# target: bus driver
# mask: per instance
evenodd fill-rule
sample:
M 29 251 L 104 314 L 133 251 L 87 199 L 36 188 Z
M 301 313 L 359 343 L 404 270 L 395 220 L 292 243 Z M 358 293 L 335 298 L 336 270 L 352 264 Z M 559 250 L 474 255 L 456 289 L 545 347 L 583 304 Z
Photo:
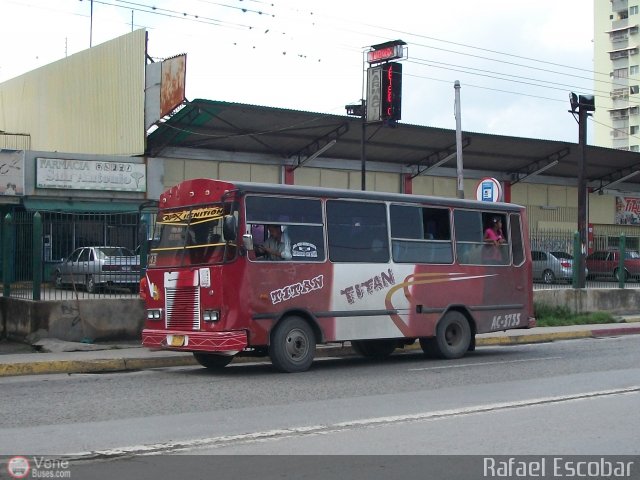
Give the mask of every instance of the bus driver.
M 266 260 L 290 260 L 292 256 L 288 242 L 283 237 L 282 229 L 280 225 L 271 224 L 266 226 L 270 237 L 261 245 L 256 246 L 256 254 L 262 257 Z

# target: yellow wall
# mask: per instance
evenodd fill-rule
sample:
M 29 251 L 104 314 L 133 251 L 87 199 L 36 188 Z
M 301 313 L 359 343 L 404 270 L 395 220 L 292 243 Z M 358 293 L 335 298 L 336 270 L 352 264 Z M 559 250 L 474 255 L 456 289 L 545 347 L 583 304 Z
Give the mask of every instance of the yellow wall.
M 295 170 L 294 177 L 294 181 L 295 185 L 314 186 L 332 188 L 340 188 L 356 190 L 361 190 L 361 171 L 356 171 L 338 170 L 304 167 Z M 401 179 L 400 174 L 381 172 L 366 172 L 366 182 L 367 190 L 384 192 L 399 193 Z
M 523 183 L 512 186 L 512 202 L 528 207 L 531 227 L 577 223 L 577 189 L 573 187 L 527 184 Z M 193 178 L 213 178 L 229 180 L 280 184 L 280 166 L 197 160 L 164 159 L 164 175 L 163 184 L 166 189 L 186 179 Z M 313 186 L 359 190 L 361 186 L 361 172 L 304 167 L 294 170 L 295 185 Z M 414 194 L 456 198 L 456 178 L 420 176 L 413 179 L 412 188 Z M 589 194 L 589 222 L 596 224 L 610 224 L 614 223 L 615 207 L 615 196 L 609 195 Z M 367 172 L 367 189 L 373 191 L 400 193 L 401 174 L 381 172 Z M 465 199 L 475 199 L 475 191 L 478 180 L 469 179 L 464 181 Z
M 616 208 L 615 196 L 608 195 L 589 194 L 589 222 L 596 224 L 613 224 L 615 220 L 615 206 Z
M 280 167 L 270 165 L 235 163 L 198 160 L 168 159 L 164 159 L 164 170 L 163 187 L 167 189 L 186 179 L 201 178 L 209 178 L 234 181 L 247 181 L 265 183 L 280 183 Z
M 413 194 L 419 195 L 438 196 L 450 198 L 457 198 L 457 179 L 453 178 L 426 176 L 413 177 L 412 184 L 412 190 Z M 476 199 L 476 187 L 479 181 L 476 179 L 463 179 L 464 199 Z
M 145 146 L 144 107 L 145 79 L 146 31 L 141 29 L 42 67 L 0 84 L 0 131 L 30 135 L 30 148 L 34 150 L 89 154 L 132 155 L 143 154 Z

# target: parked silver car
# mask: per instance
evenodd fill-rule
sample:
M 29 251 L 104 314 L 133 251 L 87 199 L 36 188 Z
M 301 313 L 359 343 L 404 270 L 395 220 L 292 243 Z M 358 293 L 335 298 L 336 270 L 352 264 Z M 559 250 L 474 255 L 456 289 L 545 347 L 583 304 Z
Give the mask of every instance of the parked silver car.
M 557 251 L 548 252 L 544 251 L 535 250 L 531 252 L 532 257 L 533 275 L 533 281 L 537 280 L 547 284 L 552 284 L 558 281 L 564 281 L 571 282 L 573 275 L 573 256 L 567 252 Z
M 76 249 L 54 269 L 54 279 L 56 287 L 62 288 L 67 285 L 82 285 L 88 293 L 94 293 L 100 288 L 110 286 L 120 286 L 127 287 L 136 292 L 139 284 L 140 266 L 139 259 L 132 250 L 124 247 L 100 246 L 90 246 Z

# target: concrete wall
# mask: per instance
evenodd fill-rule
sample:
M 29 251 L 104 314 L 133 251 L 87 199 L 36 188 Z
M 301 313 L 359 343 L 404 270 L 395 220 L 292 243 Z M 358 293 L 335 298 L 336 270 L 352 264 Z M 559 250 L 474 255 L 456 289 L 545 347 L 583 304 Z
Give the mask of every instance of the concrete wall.
M 534 292 L 534 301 L 547 304 L 553 306 L 568 306 L 573 312 L 580 313 L 603 311 L 607 311 L 613 314 L 619 315 L 628 314 L 636 314 L 640 312 L 640 289 L 569 289 L 558 289 L 540 290 Z
M 139 339 L 144 322 L 144 309 L 142 299 L 109 299 L 61 301 L 37 301 L 0 298 L 0 338 L 23 340 L 30 334 L 40 331 L 44 336 L 78 342 L 84 339 L 94 341 Z M 640 289 L 551 289 L 534 291 L 534 301 L 554 306 L 567 305 L 575 312 L 580 313 L 600 311 L 608 311 L 614 314 L 636 314 L 640 312 Z
M 1 330 L 6 338 L 15 339 L 25 339 L 30 333 L 41 332 L 43 336 L 78 342 L 84 340 L 96 341 L 138 339 L 144 323 L 144 311 L 142 299 L 110 299 L 55 301 L 37 301 L 0 298 L 0 309 L 3 327 Z

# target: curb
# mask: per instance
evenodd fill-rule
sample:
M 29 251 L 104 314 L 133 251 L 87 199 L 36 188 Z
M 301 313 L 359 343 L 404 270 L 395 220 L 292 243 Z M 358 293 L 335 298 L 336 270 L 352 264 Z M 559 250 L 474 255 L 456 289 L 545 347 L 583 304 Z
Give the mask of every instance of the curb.
M 498 336 L 482 338 L 476 338 L 476 346 L 511 345 L 541 343 L 551 342 L 555 340 L 559 340 L 578 339 L 595 337 L 596 336 L 593 331 L 577 331 L 575 332 L 561 332 L 538 334 L 519 335 L 509 336 Z M 615 333 L 621 333 L 618 329 Z
M 0 364 L 0 377 L 28 375 L 68 373 L 93 373 L 129 371 L 155 368 L 187 366 L 194 366 L 198 364 L 191 354 L 178 355 L 138 358 L 97 359 L 87 360 L 63 360 Z M 634 334 L 640 334 L 640 326 L 621 329 L 602 329 L 568 332 L 543 333 L 539 334 L 494 336 L 476 339 L 476 346 L 494 346 L 545 343 L 560 340 L 591 338 L 598 338 Z M 327 357 L 339 357 L 356 355 L 350 347 L 338 346 L 319 348 L 316 354 L 316 358 Z M 256 361 L 256 357 L 239 357 L 233 361 L 237 363 Z M 419 344 L 405 346 L 403 350 L 420 350 Z

